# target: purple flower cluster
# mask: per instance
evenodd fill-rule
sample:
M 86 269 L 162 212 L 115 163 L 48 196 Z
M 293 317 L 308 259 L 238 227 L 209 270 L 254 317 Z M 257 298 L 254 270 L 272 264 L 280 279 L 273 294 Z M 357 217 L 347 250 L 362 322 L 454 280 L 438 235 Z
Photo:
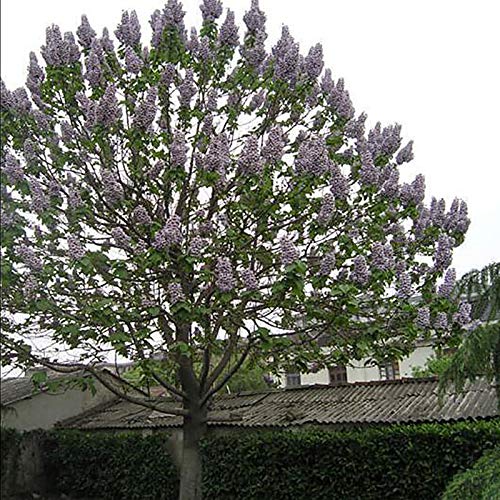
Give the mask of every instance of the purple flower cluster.
M 224 292 L 228 292 L 232 290 L 236 285 L 236 281 L 233 272 L 232 266 L 229 258 L 225 257 L 218 257 L 215 269 L 216 280 L 216 284 L 217 288 Z
M 394 256 L 392 247 L 389 242 L 384 245 L 380 242 L 376 242 L 372 244 L 371 250 L 370 261 L 371 265 L 374 269 L 385 270 L 391 269 L 394 265 Z
M 280 39 L 272 50 L 272 54 L 274 65 L 274 75 L 276 79 L 284 81 L 294 85 L 296 81 L 298 73 L 300 60 L 299 44 L 295 42 L 293 38 L 290 34 L 287 26 L 283 26 L 282 30 L 282 34 Z
M 24 289 L 23 290 L 25 295 L 28 300 L 33 300 L 36 296 L 39 287 L 38 284 L 36 277 L 31 274 L 26 278 L 24 285 Z
M 174 303 L 185 301 L 185 295 L 182 289 L 182 286 L 178 283 L 169 283 L 167 287 L 171 305 L 172 304 L 176 304 Z
M 349 184 L 346 178 L 341 171 L 340 167 L 336 164 L 332 163 L 330 165 L 330 176 L 331 174 L 330 190 L 334 196 L 340 199 L 345 199 L 349 192 Z
M 67 200 L 68 202 L 68 206 L 73 209 L 77 208 L 83 205 L 83 202 L 79 192 L 78 188 L 71 186 L 68 190 L 68 195 Z
M 238 165 L 241 171 L 246 174 L 257 174 L 261 173 L 263 167 L 259 149 L 258 138 L 254 135 L 250 135 L 246 141 L 240 155 L 238 159 Z
M 425 197 L 425 179 L 422 174 L 418 174 L 414 180 L 410 185 L 406 183 L 401 186 L 400 195 L 401 200 L 407 205 L 412 203 L 418 205 L 422 203 Z
M 199 6 L 202 13 L 203 21 L 206 22 L 213 22 L 217 19 L 222 15 L 223 9 L 222 4 L 220 0 L 203 0 L 203 3 Z
M 79 50 L 75 42 L 73 34 L 69 32 L 65 33 L 63 39 L 61 35 L 60 28 L 56 25 L 52 25 L 46 29 L 46 44 L 41 49 L 42 54 L 48 66 L 63 66 L 69 64 L 73 64 L 79 60 L 80 56 Z
M 322 45 L 319 43 L 311 47 L 304 61 L 304 68 L 307 75 L 310 79 L 314 79 L 318 78 L 321 73 L 323 69 L 324 64 L 323 55 L 323 50 Z
M 96 88 L 100 85 L 102 77 L 102 72 L 101 63 L 98 52 L 92 48 L 89 54 L 85 61 L 86 71 L 85 76 L 89 83 L 92 88 Z
M 279 126 L 274 126 L 269 132 L 267 140 L 262 149 L 262 155 L 265 160 L 270 163 L 273 163 L 281 160 L 283 155 L 285 144 L 286 146 L 286 140 L 282 128 Z
M 72 234 L 67 237 L 68 253 L 71 259 L 75 260 L 79 260 L 85 256 L 86 250 L 84 246 L 81 242 L 77 235 Z
M 179 102 L 181 106 L 185 107 L 189 107 L 191 100 L 195 95 L 197 91 L 197 88 L 194 82 L 194 75 L 192 69 L 186 69 L 185 77 L 181 84 L 178 86 L 179 96 Z
M 74 141 L 76 137 L 76 135 L 75 131 L 70 123 L 66 121 L 62 121 L 64 122 L 61 122 L 61 137 L 62 141 L 66 146 L 70 146 Z
M 267 37 L 265 30 L 265 25 L 266 17 L 263 11 L 260 10 L 258 0 L 252 0 L 251 9 L 245 13 L 243 18 L 244 22 L 247 27 L 247 32 L 245 35 L 245 40 L 244 45 L 241 49 L 241 54 L 248 64 L 255 69 L 259 69 L 266 57 L 266 52 L 264 44 Z
M 104 196 L 108 201 L 109 203 L 114 204 L 118 202 L 123 198 L 124 194 L 123 188 L 116 175 L 112 171 L 105 169 L 101 169 L 101 182 L 103 186 L 103 192 Z
M 354 118 L 355 111 L 348 92 L 344 87 L 344 81 L 341 77 L 335 85 L 331 75 L 331 70 L 326 69 L 321 84 L 321 89 L 326 95 L 326 100 L 328 104 L 337 114 L 340 117 L 348 120 Z
M 144 62 L 130 46 L 128 46 L 125 51 L 125 67 L 127 71 L 133 74 L 139 74 L 144 66 Z
M 173 135 L 173 139 L 170 148 L 170 160 L 171 166 L 176 167 L 183 167 L 187 160 L 187 156 L 188 148 L 186 142 L 184 133 L 180 131 L 175 131 Z
M 231 161 L 229 146 L 229 141 L 225 133 L 213 137 L 211 141 L 206 155 L 203 161 L 203 167 L 207 170 L 219 173 L 222 180 L 225 179 L 226 168 L 230 165 Z
M 353 268 L 351 274 L 351 279 L 352 281 L 361 285 L 365 285 L 368 281 L 370 276 L 370 272 L 367 265 L 366 260 L 362 255 L 357 255 L 353 260 Z
M 235 23 L 235 16 L 233 11 L 228 10 L 225 19 L 220 28 L 218 39 L 218 43 L 222 46 L 235 47 L 239 44 L 238 28 Z
M 156 249 L 160 249 L 167 248 L 172 245 L 176 244 L 180 244 L 182 240 L 181 225 L 181 220 L 178 215 L 174 214 L 167 220 L 163 228 L 156 233 L 153 245 Z
M 86 49 L 90 49 L 92 42 L 96 37 L 96 33 L 91 26 L 86 15 L 81 15 L 81 23 L 77 30 L 77 35 L 79 43 Z
M 418 309 L 417 314 L 415 321 L 416 326 L 420 327 L 421 328 L 426 328 L 430 326 L 430 311 L 428 306 L 423 306 Z
M 387 177 L 382 186 L 382 191 L 388 198 L 392 199 L 396 198 L 399 193 L 399 171 L 395 168 L 390 168 L 387 172 Z
M 17 158 L 10 153 L 6 153 L 4 159 L 4 164 L 2 170 L 7 177 L 9 183 L 14 184 L 23 180 L 24 180 L 24 169 Z
M 434 261 L 434 269 L 439 272 L 444 270 L 450 266 L 452 258 L 453 239 L 443 234 L 441 234 L 438 239 L 437 246 L 435 250 L 433 259 Z
M 165 87 L 169 87 L 174 81 L 176 77 L 177 73 L 177 71 L 175 67 L 172 63 L 166 63 L 165 67 L 161 76 L 161 84 L 167 86 Z
M 434 197 L 432 197 L 430 208 L 430 214 L 431 220 L 433 225 L 437 227 L 444 227 L 445 220 L 446 216 L 445 214 L 446 208 L 446 203 L 444 199 L 440 199 L 439 201 Z
M 27 88 L 31 91 L 32 95 L 36 96 L 40 96 L 41 91 L 40 88 L 44 80 L 45 76 L 43 71 L 41 67 L 39 66 L 37 58 L 34 52 L 30 52 L 30 63 L 28 67 L 28 75 L 26 83 Z
M 453 318 L 456 323 L 461 326 L 465 326 L 471 322 L 471 304 L 467 302 L 462 302 L 459 306 L 457 313 L 454 314 Z
M 315 137 L 305 141 L 300 144 L 295 164 L 295 169 L 298 174 L 304 173 L 316 175 L 318 176 L 324 173 L 329 169 L 330 163 L 326 146 L 324 139 L 319 137 Z
M 108 30 L 107 28 L 103 28 L 102 36 L 99 41 L 101 46 L 106 53 L 113 53 L 114 51 L 114 45 L 112 40 L 110 39 Z
M 27 245 L 23 244 L 18 248 L 16 253 L 22 260 L 25 265 L 33 271 L 38 272 L 43 269 L 43 264 L 41 259 L 35 254 L 34 250 Z
M 160 176 L 165 167 L 165 163 L 161 160 L 158 160 L 148 171 L 146 176 L 150 179 L 155 180 Z
M 320 211 L 318 215 L 318 223 L 321 225 L 327 225 L 330 221 L 332 217 L 335 210 L 335 203 L 333 195 L 330 193 L 326 193 L 323 199 L 323 202 Z
M 336 263 L 335 253 L 332 251 L 327 253 L 321 258 L 319 273 L 322 275 L 329 275 L 334 268 Z
M 363 137 L 365 132 L 365 124 L 367 117 L 366 113 L 361 113 L 356 120 L 353 116 L 346 124 L 344 130 L 346 136 L 352 138 L 359 139 Z
M 449 211 L 446 215 L 443 222 L 443 227 L 450 231 L 457 231 L 463 234 L 466 233 L 470 224 L 470 220 L 468 217 L 468 208 L 466 202 L 462 200 L 455 198 L 453 201 Z
M 135 10 L 132 10 L 130 14 L 125 10 L 122 15 L 121 21 L 114 32 L 117 38 L 123 45 L 134 48 L 140 43 L 141 34 L 141 30 L 139 21 Z
M 266 92 L 264 90 L 260 90 L 260 91 L 254 94 L 248 106 L 249 110 L 251 111 L 255 111 L 261 107 L 264 104 L 266 96 Z
M 152 125 L 154 121 L 157 111 L 157 107 L 156 103 L 158 94 L 158 89 L 155 87 L 151 87 L 148 91 L 145 99 L 139 104 L 135 110 L 133 117 L 133 124 L 135 128 L 143 130 L 148 130 Z
M 410 275 L 405 272 L 399 274 L 396 289 L 398 297 L 403 298 L 407 298 L 411 297 L 412 293 L 412 287 Z
M 253 270 L 249 268 L 247 268 L 242 270 L 240 274 L 242 283 L 245 289 L 250 290 L 254 290 L 258 289 L 259 285 L 258 281 Z
M 131 243 L 131 237 L 126 234 L 122 228 L 118 227 L 111 229 L 111 235 L 115 242 L 118 247 L 126 249 L 130 247 Z
M 44 189 L 38 180 L 34 179 L 29 182 L 31 194 L 31 209 L 35 212 L 39 214 L 43 213 L 49 206 L 49 200 Z
M 284 236 L 280 241 L 280 257 L 281 263 L 285 266 L 287 266 L 298 260 L 299 256 L 297 249 L 291 240 Z
M 443 282 L 438 289 L 438 293 L 440 296 L 449 298 L 453 291 L 455 285 L 456 277 L 456 272 L 454 268 L 447 269 L 447 271 Z
M 446 330 L 448 326 L 448 321 L 447 314 L 444 312 L 438 312 L 436 315 L 434 322 L 434 328 L 437 330 Z
M 191 239 L 189 247 L 189 253 L 194 256 L 198 257 L 202 256 L 204 250 L 206 246 L 206 240 L 200 236 L 195 236 Z
M 146 209 L 143 205 L 139 205 L 133 210 L 132 215 L 132 219 L 137 223 L 141 225 L 147 226 L 151 224 L 152 221 L 147 210 Z
M 152 40 L 152 44 L 154 47 L 158 47 L 165 36 L 165 30 L 171 30 L 176 31 L 182 43 L 186 42 L 186 33 L 184 21 L 185 12 L 183 11 L 182 4 L 177 0 L 168 0 L 168 1 L 163 10 L 163 11 L 156 10 L 151 17 L 150 23 L 153 33 Z
M 380 176 L 380 169 L 375 166 L 372 155 L 369 151 L 364 151 L 361 155 L 361 167 L 359 171 L 360 177 L 360 181 L 364 184 L 368 186 L 376 186 L 379 184 Z
M 396 158 L 396 163 L 399 165 L 409 162 L 414 159 L 414 155 L 412 150 L 413 146 L 413 141 L 410 141 L 397 153 Z
M 394 154 L 400 146 L 401 142 L 401 125 L 397 124 L 388 126 L 382 129 L 380 122 L 378 122 L 372 130 L 368 134 L 368 149 L 372 155 L 373 158 L 377 158 L 377 156 L 382 155 L 389 156 Z

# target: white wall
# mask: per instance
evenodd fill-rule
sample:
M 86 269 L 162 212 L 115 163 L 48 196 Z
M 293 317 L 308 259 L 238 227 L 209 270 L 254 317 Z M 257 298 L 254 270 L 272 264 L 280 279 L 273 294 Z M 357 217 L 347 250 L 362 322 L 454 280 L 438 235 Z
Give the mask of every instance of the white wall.
M 2 412 L 2 426 L 13 428 L 20 430 L 47 429 L 53 427 L 55 423 L 77 415 L 85 411 L 90 409 L 96 405 L 107 401 L 115 397 L 108 390 L 96 383 L 96 387 L 97 391 L 94 397 L 89 390 L 83 391 L 76 389 L 72 389 L 58 394 L 41 393 L 20 401 L 8 405 L 6 410 Z

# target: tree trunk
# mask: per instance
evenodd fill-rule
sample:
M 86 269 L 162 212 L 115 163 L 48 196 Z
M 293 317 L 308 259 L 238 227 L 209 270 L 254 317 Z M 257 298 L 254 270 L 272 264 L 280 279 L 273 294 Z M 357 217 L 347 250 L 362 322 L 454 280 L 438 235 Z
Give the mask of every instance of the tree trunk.
M 204 421 L 206 412 L 199 408 L 195 409 L 191 407 L 189 416 L 184 417 L 182 447 L 182 454 L 180 476 L 179 500 L 202 500 L 202 463 L 200 445 L 200 441 L 206 432 L 206 422 Z

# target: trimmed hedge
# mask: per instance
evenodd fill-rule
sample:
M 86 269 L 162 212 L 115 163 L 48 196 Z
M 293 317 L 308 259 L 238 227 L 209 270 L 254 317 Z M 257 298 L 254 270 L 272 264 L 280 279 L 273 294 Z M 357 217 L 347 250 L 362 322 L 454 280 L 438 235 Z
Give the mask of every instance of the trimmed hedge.
M 497 447 L 487 452 L 476 462 L 472 468 L 455 476 L 446 489 L 443 500 L 453 500 L 457 499 L 466 500 L 496 500 L 500 499 L 500 447 Z
M 21 434 L 13 429 L 6 429 L 2 427 L 0 429 L 0 440 L 1 474 L 0 478 L 1 490 L 3 492 L 8 490 L 14 478 L 10 476 L 15 474 L 18 464 L 19 450 L 19 446 L 21 439 Z
M 203 442 L 204 476 L 204 494 L 207 499 L 228 500 L 333 499 L 378 499 L 433 500 L 439 498 L 454 475 L 471 467 L 484 452 L 500 444 L 500 420 L 491 422 L 397 426 L 347 432 L 305 431 L 281 431 L 231 435 L 208 438 Z M 157 434 L 144 437 L 134 434 L 91 434 L 72 431 L 52 433 L 47 450 L 48 461 L 58 491 L 73 495 L 111 499 L 177 499 L 177 476 L 166 447 L 167 434 Z

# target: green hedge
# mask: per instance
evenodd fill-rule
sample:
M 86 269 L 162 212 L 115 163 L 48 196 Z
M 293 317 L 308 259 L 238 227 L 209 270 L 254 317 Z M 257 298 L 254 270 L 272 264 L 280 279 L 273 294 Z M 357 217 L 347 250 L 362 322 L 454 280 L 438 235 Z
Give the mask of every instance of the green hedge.
M 204 468 L 204 492 L 207 499 L 228 500 L 333 499 L 439 499 L 454 475 L 471 467 L 484 452 L 500 444 L 500 420 L 490 422 L 401 426 L 347 432 L 291 431 L 238 434 L 208 438 L 203 444 Z M 145 437 L 129 434 L 89 434 L 67 431 L 53 433 L 48 450 L 48 458 L 58 491 L 73 495 L 111 499 L 177 499 L 176 473 L 165 446 L 167 436 L 160 434 Z
M 446 489 L 443 500 L 496 500 L 500 499 L 500 447 L 497 447 L 487 452 L 476 462 L 472 468 L 455 476 Z
M 1 472 L 1 479 L 0 483 L 2 492 L 6 491 L 10 488 L 9 480 L 13 480 L 10 476 L 17 469 L 17 465 L 19 453 L 19 445 L 22 435 L 13 429 L 6 429 L 2 427 L 0 428 Z

